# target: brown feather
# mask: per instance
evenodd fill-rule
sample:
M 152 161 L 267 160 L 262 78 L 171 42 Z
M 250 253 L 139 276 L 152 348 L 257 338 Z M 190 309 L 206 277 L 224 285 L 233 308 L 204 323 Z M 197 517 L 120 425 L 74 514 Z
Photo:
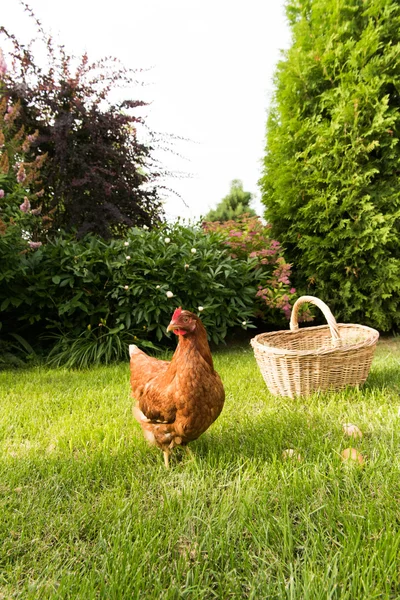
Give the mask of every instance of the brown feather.
M 134 413 L 142 428 L 146 438 L 165 452 L 177 445 L 185 445 L 189 442 L 196 439 L 210 427 L 222 410 L 225 396 L 222 383 L 214 368 L 205 328 L 198 317 L 188 311 L 176 311 L 169 327 L 180 331 L 186 331 L 186 335 L 179 335 L 179 342 L 171 362 L 159 360 L 149 357 L 136 347 L 132 347 L 130 365 L 132 394 L 137 403 Z

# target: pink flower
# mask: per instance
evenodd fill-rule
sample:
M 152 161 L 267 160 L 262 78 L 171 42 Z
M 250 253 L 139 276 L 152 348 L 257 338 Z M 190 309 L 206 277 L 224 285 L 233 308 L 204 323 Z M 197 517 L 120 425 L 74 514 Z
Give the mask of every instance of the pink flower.
M 295 294 L 296 292 L 296 287 L 295 289 L 294 287 L 290 289 L 290 294 Z
M 28 198 L 26 197 L 25 196 L 24 201 L 19 207 L 22 212 L 26 213 L 30 211 L 31 206 Z
M 2 189 L 0 189 L 0 198 L 4 198 L 5 194 L 4 190 Z
M 23 144 L 22 148 L 24 152 L 27 152 L 32 144 L 35 142 L 38 136 L 38 132 L 37 130 L 34 134 L 28 135 L 27 136 Z
M 32 249 L 36 249 L 42 246 L 42 242 L 36 242 L 30 241 L 29 243 L 29 247 Z
M 23 164 L 21 163 L 18 170 L 17 175 L 17 181 L 18 183 L 22 183 L 24 182 L 26 178 L 26 173 Z

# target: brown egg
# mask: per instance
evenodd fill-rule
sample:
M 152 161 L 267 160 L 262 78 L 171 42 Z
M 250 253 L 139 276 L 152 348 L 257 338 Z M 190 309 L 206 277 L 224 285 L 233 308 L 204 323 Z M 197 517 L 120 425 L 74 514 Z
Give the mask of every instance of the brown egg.
M 347 462 L 350 463 L 350 461 L 358 462 L 361 465 L 365 464 L 364 463 L 364 459 L 361 453 L 360 453 L 354 448 L 346 448 L 346 449 L 342 451 L 341 456 L 342 460 Z
M 285 460 L 291 459 L 300 462 L 302 461 L 302 459 L 301 455 L 291 448 L 287 449 L 285 449 L 282 453 L 282 458 Z
M 342 425 L 344 433 L 350 437 L 358 438 L 362 438 L 363 435 L 361 431 L 356 425 L 349 423 L 345 424 Z

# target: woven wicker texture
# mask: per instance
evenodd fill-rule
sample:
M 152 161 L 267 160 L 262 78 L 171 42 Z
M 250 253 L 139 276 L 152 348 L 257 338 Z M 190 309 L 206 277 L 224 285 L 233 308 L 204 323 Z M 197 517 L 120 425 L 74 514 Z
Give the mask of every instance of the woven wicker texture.
M 318 298 L 311 296 L 301 296 L 294 305 L 290 323 L 290 331 L 281 331 L 257 335 L 251 342 L 258 365 L 269 390 L 274 395 L 293 397 L 303 395 L 308 395 L 317 390 L 336 389 L 362 384 L 367 379 L 379 334 L 376 330 L 365 326 L 353 324 L 337 324 L 328 306 Z M 321 309 L 327 321 L 328 325 L 298 329 L 298 308 L 305 302 L 314 304 Z

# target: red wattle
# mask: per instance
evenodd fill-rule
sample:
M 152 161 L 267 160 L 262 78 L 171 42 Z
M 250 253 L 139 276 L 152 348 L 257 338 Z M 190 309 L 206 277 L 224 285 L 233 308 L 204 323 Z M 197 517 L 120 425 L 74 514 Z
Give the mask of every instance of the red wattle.
M 173 330 L 174 334 L 179 335 L 184 335 L 188 332 L 186 330 L 180 329 L 175 329 Z

